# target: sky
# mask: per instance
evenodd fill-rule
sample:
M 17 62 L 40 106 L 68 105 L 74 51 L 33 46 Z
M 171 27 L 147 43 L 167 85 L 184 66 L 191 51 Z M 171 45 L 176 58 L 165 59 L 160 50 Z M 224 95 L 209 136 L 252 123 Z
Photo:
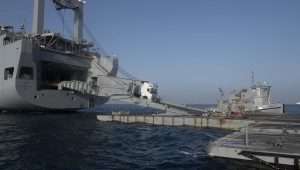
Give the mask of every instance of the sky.
M 218 88 L 223 88 L 226 94 L 235 89 L 246 88 L 251 85 L 251 71 L 255 72 L 255 81 L 268 81 L 272 86 L 272 102 L 295 103 L 300 101 L 300 47 L 300 0 L 294 0 L 87 0 L 85 8 L 85 23 L 92 32 L 94 36 L 107 53 L 118 56 L 121 67 L 139 79 L 152 81 L 158 84 L 160 96 L 166 100 L 181 103 L 195 103 L 210 104 L 215 103 L 219 97 Z M 0 5 L 0 24 L 20 25 L 24 23 L 29 32 L 31 30 L 32 10 L 32 0 L 10 0 Z M 55 10 L 50 0 L 47 0 L 46 28 L 52 31 L 57 31 L 69 34 L 72 27 L 72 14 L 68 12 L 62 12 L 65 17 L 65 27 L 63 27 L 61 19 Z

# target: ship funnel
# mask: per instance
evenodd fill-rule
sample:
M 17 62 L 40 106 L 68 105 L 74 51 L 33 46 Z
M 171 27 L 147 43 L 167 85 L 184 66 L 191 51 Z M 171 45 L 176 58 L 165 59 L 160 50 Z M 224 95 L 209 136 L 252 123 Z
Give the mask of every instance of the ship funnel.
M 43 33 L 44 25 L 44 11 L 45 1 L 43 0 L 34 0 L 33 17 L 32 33 L 35 35 L 41 34 Z

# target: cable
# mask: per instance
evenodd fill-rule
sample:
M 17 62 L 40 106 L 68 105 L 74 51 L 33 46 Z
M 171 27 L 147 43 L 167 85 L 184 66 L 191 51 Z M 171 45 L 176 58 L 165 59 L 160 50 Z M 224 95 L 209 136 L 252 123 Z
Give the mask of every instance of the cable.
M 85 31 L 91 39 L 95 44 L 96 46 L 96 50 L 100 50 L 98 51 L 101 55 L 102 56 L 107 57 L 109 56 L 107 52 L 104 49 L 101 44 L 97 40 L 90 29 L 89 28 L 84 22 L 83 24 Z M 120 66 L 119 67 L 118 71 L 122 74 L 128 78 L 137 80 L 137 78 L 131 74 L 130 73 Z M 72 3 L 75 7 L 76 5 L 73 1 L 69 1 L 69 3 Z M 60 12 L 60 16 L 64 22 L 64 17 L 63 17 Z M 68 31 L 70 31 L 71 32 L 69 28 Z
M 96 45 L 97 49 L 101 50 L 100 51 L 100 55 L 101 54 L 106 57 L 109 56 L 102 46 L 97 40 L 90 29 L 89 28 L 86 24 L 84 24 L 84 28 L 86 32 L 91 39 Z M 120 73 L 128 78 L 137 80 L 138 79 L 123 68 L 120 65 L 118 70 L 119 72 Z

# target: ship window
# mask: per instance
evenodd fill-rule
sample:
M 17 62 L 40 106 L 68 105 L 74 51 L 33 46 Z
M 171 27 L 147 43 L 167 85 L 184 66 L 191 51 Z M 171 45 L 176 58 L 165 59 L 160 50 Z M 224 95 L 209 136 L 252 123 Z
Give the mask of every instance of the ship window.
M 13 78 L 14 68 L 12 67 L 8 67 L 10 68 L 5 68 L 4 75 L 4 80 L 12 79 Z
M 20 71 L 19 76 L 20 79 L 29 80 L 33 80 L 33 68 L 31 67 L 21 67 Z
M 157 89 L 153 89 L 155 88 L 151 89 L 151 93 L 153 94 L 157 94 Z
M 6 45 L 10 43 L 11 42 L 11 38 L 7 37 L 6 36 L 3 40 L 3 45 Z

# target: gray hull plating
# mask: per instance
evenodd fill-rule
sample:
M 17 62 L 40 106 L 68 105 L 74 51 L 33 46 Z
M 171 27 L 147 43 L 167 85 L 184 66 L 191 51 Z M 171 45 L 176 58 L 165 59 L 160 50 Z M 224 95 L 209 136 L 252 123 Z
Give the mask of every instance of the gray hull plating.
M 38 89 L 39 66 L 41 56 L 37 56 L 40 54 L 40 49 L 33 45 L 33 41 L 29 39 L 22 39 L 5 45 L 0 44 L 0 56 L 1 60 L 0 65 L 0 110 L 61 110 L 75 110 L 92 107 L 96 104 L 103 104 L 108 101 L 109 97 L 97 97 L 75 93 L 71 91 L 61 91 L 53 89 Z M 33 68 L 34 72 L 32 80 L 25 80 L 18 77 L 20 73 L 20 68 L 25 66 Z M 11 77 L 5 77 L 5 70 L 8 68 L 14 68 Z M 4 42 L 5 34 L 0 37 L 0 42 Z M 57 57 L 55 53 L 51 53 L 53 58 Z

